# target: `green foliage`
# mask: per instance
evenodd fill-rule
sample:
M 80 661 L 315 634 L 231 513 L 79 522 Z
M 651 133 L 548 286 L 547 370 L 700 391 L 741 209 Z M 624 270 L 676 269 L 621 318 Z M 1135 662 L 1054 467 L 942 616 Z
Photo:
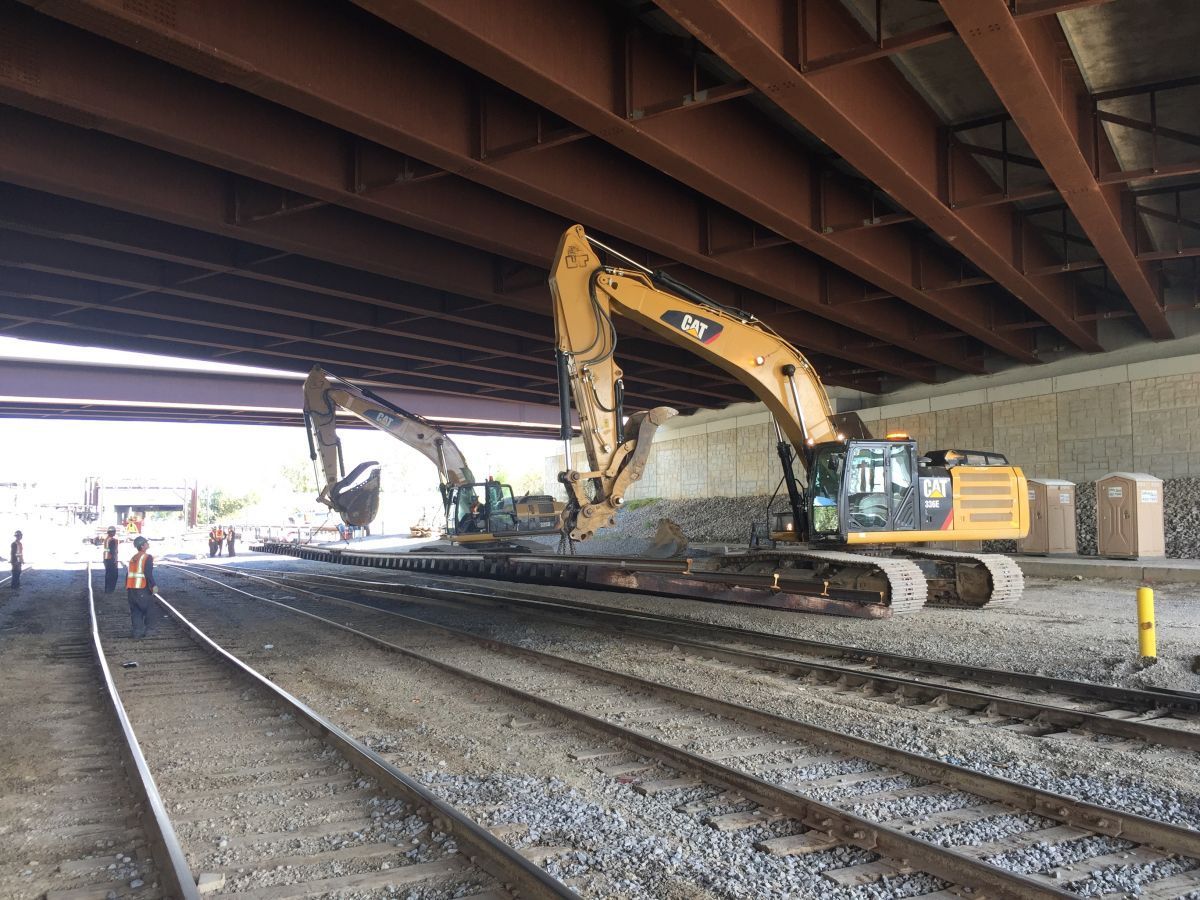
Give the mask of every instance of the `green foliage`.
M 236 515 L 239 511 L 259 501 L 259 495 L 254 491 L 238 496 L 231 495 L 219 488 L 204 491 L 201 499 L 200 510 L 201 517 L 212 523 L 221 522 Z
M 311 462 L 296 462 L 298 463 L 286 464 L 280 468 L 282 481 L 295 493 L 316 494 L 318 490 Z
M 641 498 L 627 501 L 623 504 L 623 508 L 629 510 L 634 510 L 659 502 L 659 498 Z

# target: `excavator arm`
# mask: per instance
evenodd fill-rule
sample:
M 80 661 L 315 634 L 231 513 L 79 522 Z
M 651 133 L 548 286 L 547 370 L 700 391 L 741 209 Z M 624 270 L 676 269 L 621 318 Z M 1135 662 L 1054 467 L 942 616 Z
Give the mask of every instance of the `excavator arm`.
M 629 318 L 651 332 L 702 357 L 745 384 L 770 410 L 780 431 L 780 446 L 786 440 L 804 455 L 813 444 L 842 439 L 825 387 L 804 355 L 750 314 L 717 304 L 668 277 L 629 260 L 630 268 L 614 268 L 600 264 L 598 249 L 609 249 L 588 238 L 581 225 L 568 228 L 559 243 L 550 278 L 555 314 L 561 400 L 566 408 L 568 388 L 577 410 L 589 471 L 569 469 L 560 475 L 570 498 L 565 524 L 574 539 L 581 540 L 611 523 L 629 487 L 643 475 L 655 430 L 677 412 L 665 406 L 623 418 L 622 373 L 613 356 L 616 340 L 612 313 Z M 794 481 L 788 484 L 796 506 Z
M 375 461 L 363 462 L 346 475 L 336 426 L 336 412 L 342 410 L 419 451 L 436 465 L 444 500 L 454 486 L 473 483 L 474 478 L 460 449 L 440 427 L 424 418 L 392 404 L 370 391 L 340 379 L 315 366 L 306 379 L 304 387 L 304 414 L 312 459 L 320 462 L 325 482 L 317 499 L 338 513 L 348 525 L 368 525 L 378 512 L 379 492 L 379 464 Z

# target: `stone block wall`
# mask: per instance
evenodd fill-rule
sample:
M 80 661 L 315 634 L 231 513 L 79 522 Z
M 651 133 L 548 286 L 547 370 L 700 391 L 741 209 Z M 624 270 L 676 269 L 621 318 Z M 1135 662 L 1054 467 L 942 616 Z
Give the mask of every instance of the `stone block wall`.
M 897 431 L 910 434 L 923 449 L 993 449 L 1004 453 L 1030 477 L 1060 478 L 1086 483 L 1112 471 L 1147 472 L 1164 479 L 1200 475 L 1200 359 L 1199 355 L 1108 368 L 858 410 L 868 427 L 878 436 Z M 659 430 L 644 477 L 627 496 L 631 499 L 658 497 L 665 499 L 759 495 L 773 492 L 780 478 L 773 426 L 762 405 L 743 404 L 724 411 L 676 418 Z M 547 490 L 557 492 L 556 477 L 561 456 L 546 462 Z
M 992 406 L 993 433 L 994 447 L 1003 450 L 1014 464 L 1042 477 L 1058 477 L 1047 473 L 1060 472 L 1057 410 L 1058 406 L 1055 394 L 1039 396 L 994 402 Z
M 1139 380 L 1131 385 L 1132 430 L 1135 437 L 1133 453 L 1135 469 L 1147 471 L 1164 478 L 1200 475 L 1200 456 L 1195 451 L 1200 438 L 1200 374 L 1186 374 Z

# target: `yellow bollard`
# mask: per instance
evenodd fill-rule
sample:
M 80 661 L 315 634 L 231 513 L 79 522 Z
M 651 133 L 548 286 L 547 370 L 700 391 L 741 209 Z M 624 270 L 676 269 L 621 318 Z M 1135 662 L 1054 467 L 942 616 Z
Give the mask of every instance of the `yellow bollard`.
M 1140 587 L 1137 592 L 1137 612 L 1139 627 L 1139 645 L 1140 655 L 1145 659 L 1157 659 L 1154 605 L 1154 591 L 1148 587 Z

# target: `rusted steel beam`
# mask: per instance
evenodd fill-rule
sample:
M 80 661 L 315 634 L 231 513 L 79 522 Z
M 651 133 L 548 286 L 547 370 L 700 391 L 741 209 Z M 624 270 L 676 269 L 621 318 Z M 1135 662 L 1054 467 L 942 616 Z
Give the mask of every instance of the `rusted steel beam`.
M 82 421 L 151 422 L 282 426 L 300 428 L 305 427 L 301 411 L 242 410 L 235 408 L 219 408 L 209 409 L 168 404 L 160 407 L 146 405 L 75 403 L 65 401 L 40 403 L 0 400 L 0 418 Z M 510 437 L 557 438 L 558 425 L 546 426 L 517 425 L 442 419 L 443 423 L 456 434 Z M 370 425 L 352 418 L 338 422 L 339 429 L 371 429 Z M 435 404 L 442 404 L 451 398 L 447 395 L 436 395 Z M 490 398 L 485 402 L 492 407 L 502 405 Z M 411 404 L 406 408 L 421 409 L 419 405 Z
M 406 379 L 408 386 L 431 390 L 475 392 L 479 388 L 498 386 L 507 391 L 527 394 L 543 402 L 554 395 L 549 388 L 519 377 L 483 377 L 464 374 L 457 377 L 412 375 L 401 358 L 360 348 L 348 353 L 312 342 L 297 343 L 291 352 L 271 348 L 271 340 L 277 333 L 264 333 L 263 329 L 250 330 L 243 322 L 206 323 L 188 318 L 184 307 L 154 301 L 138 304 L 116 303 L 117 293 L 98 289 L 93 285 L 73 285 L 66 279 L 0 269 L 0 318 L 10 322 L 22 321 L 32 324 L 54 325 L 66 332 L 74 329 L 99 334 L 115 329 L 127 334 L 140 334 L 152 339 L 173 341 L 183 345 L 256 354 L 268 358 L 309 361 L 341 368 L 351 366 L 366 368 Z
M 1013 213 L 1001 207 L 986 207 L 963 211 L 951 209 L 944 202 L 940 161 L 943 151 L 942 124 L 932 109 L 915 93 L 887 60 L 878 60 L 846 69 L 806 74 L 795 65 L 789 15 L 784 0 L 661 0 L 659 6 L 742 75 L 767 93 L 771 100 L 917 217 L 1077 346 L 1088 351 L 1100 351 L 1093 324 L 1075 322 L 1074 296 L 1068 281 L 1060 278 L 1031 278 L 1024 274 L 1013 243 Z M 851 47 L 862 42 L 863 31 L 837 0 L 807 0 L 808 41 Z M 963 165 L 958 177 L 972 180 L 978 187 L 971 194 L 994 193 L 994 181 L 979 167 Z M 1035 245 L 1025 249 L 1030 264 L 1053 263 L 1048 251 Z
M 92 131 L 84 131 L 11 109 L 0 107 L 0 179 L 198 229 L 433 288 L 546 315 L 549 311 L 548 291 L 539 283 L 519 291 L 497 290 L 495 258 L 431 236 L 333 206 L 239 226 L 229 221 L 227 213 L 229 179 L 226 173 Z M 818 319 L 815 324 L 830 329 L 829 335 L 817 329 L 815 341 L 791 331 L 798 344 L 885 370 L 909 379 L 929 381 L 934 377 L 922 360 L 898 350 L 873 354 L 871 359 L 857 359 L 840 348 L 854 333 Z M 286 268 L 304 267 L 305 260 L 284 260 Z M 273 271 L 274 263 L 268 262 L 262 271 Z
M 20 404 L 27 406 L 94 408 L 112 411 L 162 408 L 158 418 L 170 418 L 172 404 L 188 407 L 177 412 L 203 417 L 220 414 L 261 417 L 277 414 L 291 417 L 286 424 L 301 425 L 302 375 L 256 375 L 57 362 L 0 359 L 0 382 L 5 396 L 23 398 L 7 404 L 10 412 Z M 459 432 L 467 421 L 474 421 L 487 430 L 507 427 L 546 436 L 560 425 L 557 405 L 483 402 L 478 399 L 391 389 L 376 385 L 376 390 L 392 403 L 421 413 L 438 412 L 430 417 L 438 421 L 455 420 L 454 430 Z M 358 420 L 348 419 L 347 424 L 355 428 Z
M 815 257 L 799 249 L 779 248 L 763 256 L 706 256 L 700 244 L 702 214 L 693 191 L 596 140 L 578 140 L 535 152 L 488 156 L 493 143 L 508 148 L 537 113 L 525 100 L 484 85 L 476 74 L 403 34 L 378 28 L 334 5 L 306 0 L 248 0 L 228 15 L 214 16 L 205 4 L 178 4 L 170 26 L 137 7 L 112 0 L 54 0 L 37 8 L 206 76 L 219 66 L 222 80 L 326 122 L 564 217 L 581 221 L 648 250 L 836 322 L 847 324 L 956 369 L 973 348 L 923 347 L 910 334 L 927 324 L 902 303 L 880 306 L 868 320 L 821 303 L 818 297 L 824 268 Z M 247 223 L 247 227 L 287 227 L 312 212 Z M 855 290 L 854 279 L 829 277 L 830 284 Z M 190 113 L 177 115 L 173 128 L 185 129 Z M 698 109 L 700 113 L 732 108 L 724 103 Z M 435 179 L 421 186 L 433 189 L 446 179 Z M 647 120 L 671 122 L 675 115 Z M 836 346 L 819 348 L 837 355 Z M 256 131 L 271 132 L 255 121 Z M 744 224 L 730 214 L 736 228 Z
M 173 339 L 112 332 L 103 328 L 70 328 L 54 320 L 45 321 L 37 317 L 31 318 L 15 314 L 0 314 L 0 333 L 31 340 L 109 348 L 134 352 L 158 354 L 210 362 L 233 363 L 301 373 L 311 368 L 311 364 L 258 353 L 253 350 L 238 351 L 235 357 L 225 358 L 213 352 L 213 348 L 198 344 L 184 344 Z M 430 394 L 448 398 L 469 398 L 482 402 L 489 400 L 531 403 L 528 394 L 509 393 L 481 394 L 478 389 L 451 390 L 442 385 L 420 388 Z M 347 365 L 339 367 L 340 374 L 358 380 L 369 380 L 403 389 L 412 389 L 401 377 L 391 375 L 373 378 L 370 367 Z M 131 328 L 136 327 L 136 319 L 122 321 Z M 543 398 L 531 402 L 542 403 L 548 402 Z
M 744 104 L 703 105 L 689 102 L 697 94 L 695 69 L 688 60 L 649 34 L 632 34 L 599 3 L 583 2 L 563 4 L 554 0 L 503 0 L 481 6 L 468 0 L 356 0 L 358 5 L 416 36 L 667 174 L 930 315 L 949 322 L 976 339 L 1025 362 L 1034 361 L 1032 342 L 1024 335 L 1012 339 L 998 335 L 989 323 L 1007 321 L 1008 309 L 998 297 L 982 291 L 966 292 L 952 306 L 926 293 L 912 282 L 908 259 L 921 244 L 931 256 L 934 250 L 922 237 L 903 230 L 852 236 L 834 232 L 815 212 L 817 189 L 822 195 L 820 205 L 834 215 L 863 217 L 867 205 L 839 176 L 825 171 L 789 137 Z M 894 343 L 895 339 L 863 326 L 871 317 L 856 317 L 854 310 L 840 310 L 848 322 Z M 795 252 L 791 246 L 774 251 L 771 266 L 790 259 Z M 666 106 L 677 109 L 674 115 L 652 118 L 641 113 Z M 625 97 L 614 97 L 613 84 L 625 80 Z M 719 84 L 704 92 L 705 98 L 730 88 Z
M 1044 18 L 1018 23 L 1010 12 L 1006 0 L 941 0 L 941 5 L 1010 114 L 1149 332 L 1154 339 L 1167 339 L 1173 336 L 1151 275 L 1138 261 L 1122 226 L 1122 199 L 1118 188 L 1099 185 L 1081 148 L 1084 137 L 1092 133 L 1079 114 L 1088 94 L 1057 21 Z
M 813 72 L 849 66 L 886 57 L 953 38 L 956 32 L 950 22 L 937 22 L 930 25 L 899 34 L 883 37 L 881 27 L 875 42 L 862 44 L 813 59 L 801 58 L 800 67 L 805 72 Z M 1113 0 L 1026 0 L 1014 3 L 1016 18 L 1031 18 L 1105 4 Z M 800 24 L 801 31 L 805 28 L 804 15 L 804 0 L 799 0 L 802 18 Z
M 51 242 L 0 231 L 0 283 L 7 294 L 52 298 L 70 307 L 59 316 L 68 325 L 78 311 L 88 309 L 113 309 L 154 319 L 216 327 L 265 339 L 255 344 L 264 353 L 304 359 L 310 347 L 327 348 L 319 352 L 347 351 L 401 368 L 408 373 L 426 373 L 426 368 L 412 363 L 431 363 L 451 370 L 427 374 L 432 380 L 461 381 L 465 373 L 508 387 L 514 375 L 530 386 L 546 388 L 557 384 L 551 353 L 532 354 L 524 349 L 528 343 L 509 338 L 504 348 L 504 336 L 496 335 L 490 345 L 481 342 L 474 350 L 491 349 L 502 362 L 489 365 L 483 357 L 471 353 L 466 334 L 455 346 L 451 340 L 437 343 L 415 336 L 411 328 L 375 326 L 349 334 L 332 316 L 338 308 L 329 306 L 314 319 L 294 308 L 287 300 L 258 298 L 255 293 L 217 287 L 211 293 L 170 284 L 176 277 L 159 262 L 118 259 L 118 254 Z M 673 366 L 646 382 L 640 374 L 649 364 L 631 360 L 627 395 L 636 405 L 654 405 L 685 400 L 702 405 L 745 401 L 750 395 L 714 370 L 681 371 Z M 210 281 L 201 281 L 206 290 L 215 288 Z
M 552 353 L 538 342 L 507 335 L 489 334 L 477 328 L 459 327 L 451 329 L 428 322 L 390 322 L 374 310 L 330 304 L 318 298 L 264 284 L 228 279 L 195 279 L 193 270 L 155 260 L 0 230 L 0 267 L 63 276 L 124 289 L 105 299 L 103 304 L 176 321 L 194 321 L 279 339 L 269 349 L 305 342 L 347 350 L 362 350 L 428 364 L 501 376 L 520 375 L 532 383 L 557 384 Z M 658 377 L 651 385 L 640 382 L 640 366 L 635 362 L 630 370 L 629 394 L 639 400 L 665 402 L 662 389 L 690 394 L 701 386 L 711 401 L 739 402 L 747 396 L 743 389 L 730 389 L 718 370 L 701 368 L 680 373 L 673 365 L 670 377 Z M 694 360 L 679 353 L 672 360 L 677 367 L 681 359 L 693 364 Z M 361 327 L 346 328 L 348 319 Z
M 203 304 L 181 302 L 149 295 L 134 303 L 120 300 L 118 294 L 100 286 L 75 283 L 68 279 L 0 268 L 0 323 L 0 329 L 9 330 L 15 325 L 54 326 L 61 340 L 81 331 L 91 343 L 107 344 L 106 331 L 115 330 L 124 335 L 137 334 L 153 341 L 169 341 L 182 346 L 184 355 L 195 355 L 200 348 L 222 351 L 201 356 L 245 363 L 248 354 L 259 360 L 268 360 L 273 367 L 301 368 L 318 362 L 344 372 L 352 368 L 361 374 L 377 373 L 390 383 L 441 393 L 481 395 L 497 394 L 537 402 L 553 402 L 558 395 L 553 383 L 530 379 L 515 371 L 507 375 L 462 370 L 445 375 L 416 372 L 394 354 L 359 347 L 345 353 L 317 341 L 298 338 L 286 351 L 274 347 L 271 339 L 281 334 L 261 322 L 250 322 L 245 315 L 234 321 L 205 319 Z M 668 397 L 648 392 L 630 391 L 631 407 L 642 408 L 672 401 L 682 406 L 712 406 L 712 399 L 700 384 L 689 390 L 673 390 Z M 731 401 L 742 402 L 752 399 L 749 393 L 731 395 Z
M 171 263 L 200 272 L 182 283 L 207 299 L 236 307 L 272 311 L 313 320 L 330 326 L 329 336 L 382 327 L 402 327 L 406 334 L 423 340 L 471 349 L 485 349 L 499 358 L 512 355 L 552 358 L 553 323 L 550 318 L 450 294 L 305 257 L 273 252 L 267 248 L 0 183 L 0 226 L 13 234 L 58 239 L 68 248 L 52 256 L 56 262 L 77 264 L 83 259 L 104 260 L 103 256 L 81 256 L 81 251 L 114 251 L 158 264 Z M 716 373 L 676 347 L 644 339 L 639 328 L 621 339 L 621 356 L 632 376 L 644 366 L 668 365 L 682 378 L 697 384 Z M 25 251 L 20 258 L 44 266 L 46 259 Z M 818 355 L 813 357 L 829 366 L 831 358 Z

